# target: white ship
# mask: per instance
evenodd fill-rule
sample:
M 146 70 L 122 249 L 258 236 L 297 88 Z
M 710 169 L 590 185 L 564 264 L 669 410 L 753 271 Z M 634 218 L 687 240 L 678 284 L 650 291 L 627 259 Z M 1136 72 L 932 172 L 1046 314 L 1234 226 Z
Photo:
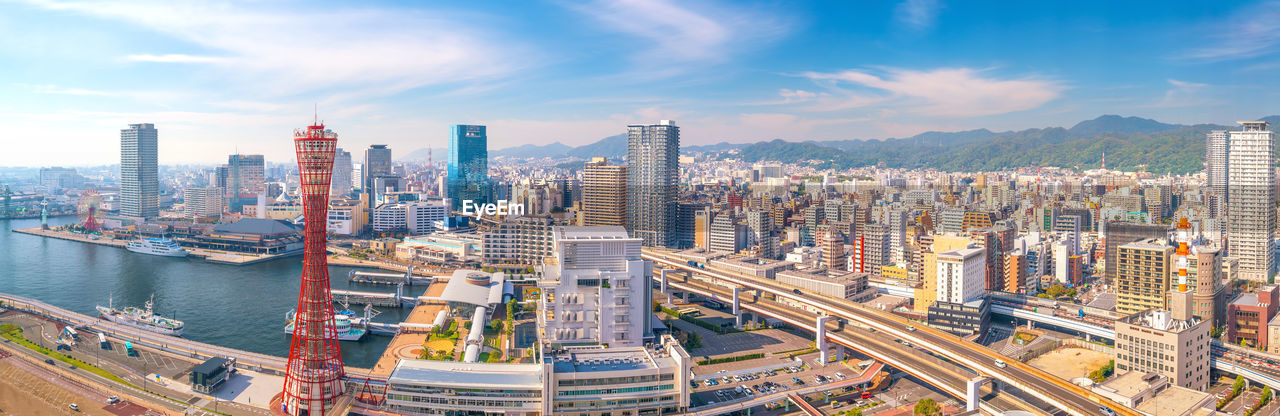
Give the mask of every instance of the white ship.
M 367 330 L 352 325 L 351 316 L 339 313 L 334 315 L 335 328 L 340 341 L 359 341 L 367 334 Z M 285 316 L 288 322 L 284 329 L 285 334 L 289 335 L 293 335 L 294 329 L 294 320 L 295 312 L 291 311 Z
M 113 305 L 113 300 L 109 298 L 109 307 L 96 306 L 102 317 L 112 322 L 166 335 L 181 336 L 184 328 L 184 323 L 178 320 L 156 315 L 153 311 L 153 297 L 145 303 L 145 310 L 130 306 L 122 309 L 116 309 Z
M 177 244 L 171 240 L 159 238 L 148 238 L 130 241 L 126 247 L 129 251 L 146 254 L 162 256 L 177 257 L 186 257 L 189 253 Z

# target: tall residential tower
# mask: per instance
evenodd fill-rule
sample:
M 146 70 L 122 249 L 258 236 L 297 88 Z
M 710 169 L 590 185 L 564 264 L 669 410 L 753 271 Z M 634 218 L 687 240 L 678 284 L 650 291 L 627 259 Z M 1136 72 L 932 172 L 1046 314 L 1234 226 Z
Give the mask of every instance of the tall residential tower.
M 679 129 L 673 120 L 662 120 L 657 124 L 628 126 L 627 227 L 632 236 L 640 238 L 645 246 L 658 247 L 672 247 L 676 245 L 677 205 L 677 194 L 679 178 Z
M 158 148 L 158 132 L 150 122 L 140 124 L 130 124 L 128 129 L 121 129 L 120 203 L 119 210 L 121 216 L 140 218 L 153 218 L 159 216 L 159 193 L 157 160 Z
M 607 159 L 602 157 L 593 157 L 591 161 L 586 163 L 583 175 L 583 208 L 584 220 L 583 225 L 592 226 L 623 226 L 626 222 L 627 186 L 627 165 L 609 165 Z
M 1266 281 L 1274 272 L 1274 258 L 1273 249 L 1276 208 L 1275 200 L 1274 133 L 1266 129 L 1269 123 L 1262 121 L 1241 121 L 1242 130 L 1229 132 L 1228 171 L 1228 252 L 1239 260 L 1238 277 L 1245 280 Z
M 1212 217 L 1219 218 L 1226 216 L 1228 169 L 1229 165 L 1228 154 L 1228 135 L 1226 130 L 1215 130 L 1207 134 L 1206 147 L 1206 185 L 1207 201 Z

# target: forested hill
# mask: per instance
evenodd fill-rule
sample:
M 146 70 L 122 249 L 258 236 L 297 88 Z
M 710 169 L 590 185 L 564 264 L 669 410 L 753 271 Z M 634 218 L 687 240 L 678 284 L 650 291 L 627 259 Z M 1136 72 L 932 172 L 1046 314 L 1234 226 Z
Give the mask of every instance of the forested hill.
M 1206 135 L 1209 131 L 1236 128 L 1209 124 L 1187 126 L 1162 123 L 1148 119 L 1108 115 L 1079 123 L 1069 129 L 1058 127 L 996 133 L 984 129 L 952 133 L 931 132 L 903 139 L 788 142 L 781 140 L 762 142 L 719 153 L 721 157 L 734 158 L 750 162 L 770 160 L 791 163 L 812 160 L 821 167 L 844 168 L 877 165 L 894 168 L 933 168 L 951 171 L 984 171 L 1033 166 L 1092 169 L 1101 166 L 1103 151 L 1109 169 L 1181 174 L 1196 172 L 1203 168 Z M 1261 119 L 1273 123 L 1272 130 L 1276 130 L 1280 115 Z

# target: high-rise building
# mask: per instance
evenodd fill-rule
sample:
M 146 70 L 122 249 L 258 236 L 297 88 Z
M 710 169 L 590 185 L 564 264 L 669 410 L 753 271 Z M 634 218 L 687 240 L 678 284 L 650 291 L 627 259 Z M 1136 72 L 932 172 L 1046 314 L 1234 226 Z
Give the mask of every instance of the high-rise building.
M 257 195 L 265 192 L 265 161 L 263 155 L 232 154 L 228 156 L 225 185 L 225 194 L 228 202 L 227 207 L 230 212 L 241 212 L 243 206 L 256 203 Z
M 295 310 L 290 351 L 287 363 L 282 397 L 284 413 L 292 415 L 323 415 L 335 405 L 335 400 L 346 392 L 343 384 L 344 370 L 337 332 L 327 262 L 327 226 L 307 226 L 304 231 L 304 258 L 298 302 Z M 326 224 L 329 201 L 330 182 L 337 136 L 322 125 L 314 125 L 294 132 L 300 180 L 300 195 L 306 225 Z
M 749 244 L 754 244 L 757 248 L 756 255 L 761 258 L 766 259 L 777 259 L 781 253 L 778 252 L 777 241 L 773 235 L 773 224 L 772 219 L 768 212 L 762 211 L 749 211 L 746 215 L 746 220 L 749 234 L 751 238 Z
M 553 219 L 548 216 L 523 216 L 508 219 L 494 226 L 490 231 L 483 234 L 483 260 L 485 265 L 507 270 L 522 269 L 532 266 L 539 266 L 544 258 L 553 256 L 552 237 Z
M 631 235 L 641 239 L 645 246 L 658 247 L 672 247 L 676 245 L 676 228 L 677 218 L 676 201 L 679 179 L 679 154 L 680 138 L 679 129 L 674 121 L 664 119 L 657 124 L 628 126 L 628 174 L 627 227 Z
M 339 148 L 335 152 L 335 157 L 331 189 L 330 193 L 332 198 L 340 198 L 348 194 L 352 187 L 352 183 L 353 167 L 351 153 Z
M 224 211 L 223 198 L 223 189 L 216 187 L 193 187 L 184 189 L 184 215 L 192 219 L 215 217 L 219 217 Z
M 1238 259 L 1238 277 L 1243 280 L 1266 281 L 1274 272 L 1274 236 L 1276 219 L 1274 153 L 1274 133 L 1266 129 L 1269 123 L 1261 121 L 1240 122 L 1242 130 L 1229 132 L 1228 169 L 1228 253 Z
M 678 208 L 676 235 L 676 247 L 683 249 L 698 247 L 698 235 L 699 215 L 708 209 L 709 204 L 697 202 L 681 202 L 677 204 Z M 706 243 L 706 234 L 709 230 L 710 222 L 710 217 L 702 218 L 706 223 L 704 228 L 702 228 L 703 234 L 702 242 Z M 625 208 L 622 212 L 625 223 Z M 703 244 L 703 249 L 707 244 Z
M 710 250 L 731 253 L 735 253 L 744 248 L 747 235 L 746 228 L 739 220 L 738 215 L 732 212 L 719 213 L 711 223 L 710 236 Z
M 128 129 L 121 129 L 121 156 L 119 210 L 120 215 L 127 217 L 142 218 L 153 218 L 159 216 L 159 188 L 157 159 L 158 149 L 158 132 L 152 123 L 143 123 L 139 124 L 130 124 Z
M 487 131 L 484 125 L 453 125 L 451 129 L 447 170 L 448 196 L 454 210 L 460 210 L 465 200 L 471 200 L 473 204 L 490 203 L 491 187 L 488 169 Z
M 1207 203 L 1209 207 L 1211 217 L 1220 218 L 1226 215 L 1228 187 L 1228 170 L 1229 165 L 1228 152 L 1229 137 L 1226 130 L 1217 130 L 1208 132 L 1206 142 L 1206 185 Z
M 979 248 L 962 248 L 936 254 L 937 267 L 936 284 L 936 301 L 962 304 L 981 298 L 985 292 L 986 276 L 987 271 L 986 260 L 986 250 Z
M 389 176 L 392 172 L 391 168 L 392 162 L 392 151 L 387 145 L 381 144 L 373 144 L 365 151 L 364 162 L 361 166 L 362 184 L 361 189 L 372 190 L 374 178 L 381 176 Z
M 541 294 L 539 304 L 538 325 L 545 333 L 542 339 L 554 345 L 577 344 L 608 344 L 610 348 L 641 346 L 646 337 L 651 337 L 650 320 L 652 304 L 650 284 L 651 267 L 641 257 L 641 239 L 629 237 L 623 227 L 585 227 L 572 226 L 552 228 L 553 256 L 543 265 L 544 273 L 538 284 Z
M 834 272 L 836 271 L 843 272 L 848 270 L 847 263 L 848 257 L 845 253 L 844 246 L 844 236 L 838 232 L 829 229 L 823 231 L 818 240 L 821 256 L 821 265 Z
M 591 226 L 622 226 L 626 225 L 627 189 L 627 165 L 609 165 L 605 157 L 593 157 L 591 161 L 586 164 L 583 174 L 583 205 L 584 225 Z
M 1172 256 L 1175 250 L 1166 240 L 1156 239 L 1148 239 L 1119 246 L 1117 251 L 1117 276 L 1115 284 L 1117 298 L 1116 311 L 1125 314 L 1131 314 L 1150 309 L 1167 309 L 1166 299 L 1170 286 L 1170 276 L 1173 271 Z
M 1105 224 L 1105 275 L 1107 279 L 1114 280 L 1117 275 L 1118 265 L 1117 261 L 1118 247 L 1133 242 L 1153 238 L 1167 238 L 1169 234 L 1169 227 L 1161 225 L 1154 225 L 1117 221 L 1110 221 Z

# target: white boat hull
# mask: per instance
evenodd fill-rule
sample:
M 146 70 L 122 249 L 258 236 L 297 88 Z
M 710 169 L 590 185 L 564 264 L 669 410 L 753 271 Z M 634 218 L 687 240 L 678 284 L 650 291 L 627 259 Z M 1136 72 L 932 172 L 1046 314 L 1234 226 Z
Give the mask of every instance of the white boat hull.
M 189 253 L 184 249 L 177 251 L 167 251 L 163 252 L 159 251 L 151 250 L 144 248 L 126 247 L 129 251 L 137 253 L 160 256 L 169 257 L 187 257 Z
M 126 319 L 119 315 L 113 314 L 103 311 L 100 308 L 101 316 L 105 319 L 114 323 L 165 335 L 180 337 L 182 334 L 182 328 L 174 329 L 164 328 L 142 324 L 132 320 Z

